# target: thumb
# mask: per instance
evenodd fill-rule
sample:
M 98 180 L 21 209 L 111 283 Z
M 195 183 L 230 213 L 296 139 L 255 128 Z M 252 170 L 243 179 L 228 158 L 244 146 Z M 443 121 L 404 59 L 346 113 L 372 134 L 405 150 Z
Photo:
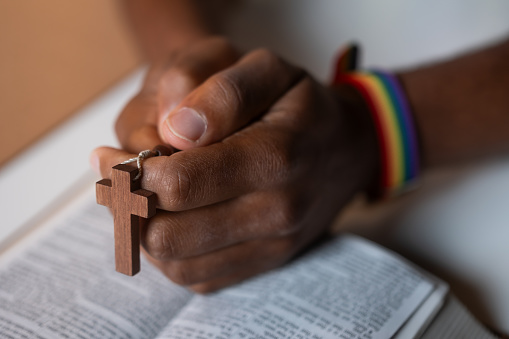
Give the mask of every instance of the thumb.
M 210 145 L 232 135 L 253 121 L 264 115 L 270 107 L 305 75 L 304 71 L 286 62 L 269 51 L 263 50 L 256 50 L 246 55 L 232 66 L 213 75 L 183 99 L 177 107 L 170 112 L 164 122 L 159 122 L 159 132 L 163 141 L 179 149 L 183 150 Z
M 232 65 L 238 58 L 238 54 L 232 46 L 226 39 L 219 37 L 213 37 L 198 43 L 183 51 L 178 54 L 172 63 L 159 80 L 158 95 L 158 120 L 161 124 L 166 119 L 170 111 L 174 108 L 193 90 L 214 74 Z

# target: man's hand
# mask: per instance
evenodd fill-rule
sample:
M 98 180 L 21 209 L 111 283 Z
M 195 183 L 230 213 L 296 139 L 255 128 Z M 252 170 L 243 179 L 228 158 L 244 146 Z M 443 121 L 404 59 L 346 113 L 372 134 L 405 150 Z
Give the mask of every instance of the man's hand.
M 117 135 L 123 149 L 132 153 L 137 153 L 163 143 L 157 127 L 160 121 L 164 120 L 169 111 L 178 104 L 194 89 L 212 75 L 232 65 L 238 58 L 238 54 L 230 44 L 225 39 L 218 37 L 211 37 L 193 43 L 186 47 L 174 52 L 163 61 L 159 61 L 149 69 L 141 90 L 127 105 L 121 113 L 115 127 Z
M 199 292 L 208 292 L 234 283 L 281 265 L 324 232 L 338 212 L 357 192 L 364 189 L 375 176 L 377 155 L 375 138 L 367 116 L 355 111 L 355 96 L 346 89 L 335 93 L 319 84 L 302 71 L 263 49 L 248 54 L 232 66 L 212 76 L 182 99 L 185 89 L 173 103 L 179 103 L 166 117 L 162 116 L 158 134 L 153 130 L 153 137 L 182 150 L 168 157 L 151 158 L 144 162 L 143 187 L 157 193 L 159 211 L 142 229 L 142 243 L 150 261 L 172 280 Z M 132 156 L 129 152 L 108 148 L 99 148 L 95 152 L 102 177 L 109 177 L 112 166 Z M 132 152 L 140 150 L 132 132 L 122 137 L 124 146 Z

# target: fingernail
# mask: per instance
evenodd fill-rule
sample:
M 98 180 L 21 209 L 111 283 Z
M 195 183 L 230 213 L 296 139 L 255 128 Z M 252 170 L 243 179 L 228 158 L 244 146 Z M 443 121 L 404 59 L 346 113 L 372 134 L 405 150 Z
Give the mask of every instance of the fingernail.
M 89 160 L 91 167 L 94 171 L 95 172 L 100 175 L 100 170 L 99 157 L 94 153 L 96 152 L 92 153 L 89 159 Z
M 205 119 L 199 114 L 194 110 L 190 108 L 185 107 L 182 108 L 174 114 L 170 115 L 166 121 L 166 125 L 174 135 L 183 139 L 194 142 L 200 139 L 205 132 L 207 127 Z

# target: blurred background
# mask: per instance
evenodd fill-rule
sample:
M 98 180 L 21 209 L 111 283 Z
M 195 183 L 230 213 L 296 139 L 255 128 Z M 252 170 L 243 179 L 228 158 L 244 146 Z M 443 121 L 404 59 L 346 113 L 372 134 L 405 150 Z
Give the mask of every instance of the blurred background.
M 119 2 L 110 0 L 60 0 L 22 1 L 0 1 L 0 161 L 0 166 L 58 124 L 130 73 L 140 64 L 141 59 L 122 14 Z
M 21 0 L 17 1 L 0 1 L 0 166 L 15 155 L 128 74 L 141 64 L 142 59 L 122 12 L 122 0 L 56 0 L 34 1 Z M 380 1 L 298 0 L 232 0 L 220 3 L 230 3 L 231 10 L 223 28 L 239 47 L 246 49 L 262 46 L 268 47 L 289 60 L 306 68 L 320 80 L 325 81 L 329 78 L 332 60 L 339 47 L 350 41 L 360 42 L 363 48 L 364 66 L 404 67 L 450 56 L 463 50 L 488 43 L 506 35 L 509 30 L 509 2 L 502 0 L 477 1 L 471 0 L 459 0 L 412 2 L 401 0 Z

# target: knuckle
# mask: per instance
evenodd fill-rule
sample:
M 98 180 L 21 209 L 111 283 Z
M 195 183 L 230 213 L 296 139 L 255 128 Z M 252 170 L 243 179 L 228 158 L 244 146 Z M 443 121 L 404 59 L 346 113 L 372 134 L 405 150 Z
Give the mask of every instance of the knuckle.
M 143 240 L 144 246 L 147 252 L 154 258 L 158 260 L 163 260 L 165 256 L 165 249 L 164 242 L 161 236 L 161 232 L 151 229 L 146 232 Z
M 192 278 L 192 273 L 193 271 L 189 264 L 183 261 L 174 261 L 167 263 L 169 264 L 166 271 L 166 274 L 170 280 L 179 285 L 186 286 L 193 284 L 194 282 Z
M 152 222 L 145 232 L 143 240 L 143 244 L 148 253 L 154 258 L 158 260 L 166 260 L 177 257 L 180 251 L 172 240 L 178 238 L 170 225 L 158 220 Z
M 278 65 L 284 62 L 283 61 L 277 54 L 266 48 L 260 48 L 251 52 L 251 56 L 255 58 L 268 65 Z
M 277 151 L 273 153 L 277 160 L 278 168 L 280 176 L 283 180 L 285 179 L 289 179 L 292 172 L 295 166 L 295 161 L 294 156 L 292 153 L 292 148 L 284 146 L 277 149 Z
M 288 81 L 296 80 L 296 79 L 304 77 L 306 73 L 304 70 L 291 64 L 285 60 L 277 54 L 265 48 L 256 49 L 247 56 L 253 58 L 260 67 L 264 68 L 268 72 L 279 75 Z
M 225 72 L 220 73 L 213 76 L 212 79 L 216 92 L 213 96 L 220 100 L 220 103 L 230 110 L 235 111 L 242 106 L 245 100 L 245 94 L 239 80 L 232 72 L 225 71 Z
M 203 284 L 199 284 L 191 286 L 190 285 L 190 290 L 198 294 L 204 295 L 209 293 L 214 292 L 218 290 L 218 287 L 210 283 L 201 283 Z
M 298 205 L 289 199 L 282 199 L 278 205 L 277 215 L 274 226 L 275 230 L 279 236 L 285 236 L 293 234 L 297 232 L 301 228 L 302 210 Z
M 195 171 L 191 163 L 180 160 L 179 153 L 173 155 L 173 161 L 168 161 L 162 170 L 164 174 L 156 176 L 159 178 L 165 178 L 163 183 L 159 183 L 164 186 L 165 195 L 160 198 L 165 200 L 165 205 L 170 206 L 171 210 L 176 211 L 186 209 L 193 195 L 194 187 L 192 183 L 194 182 L 193 178 L 196 178 Z
M 275 257 L 280 259 L 275 261 L 279 265 L 283 264 L 293 256 L 296 252 L 298 248 L 299 243 L 297 235 L 289 235 L 279 240 L 276 246 L 275 253 Z
M 257 140 L 259 153 L 256 156 L 261 159 L 268 159 L 268 161 L 258 162 L 258 173 L 266 173 L 265 177 L 260 179 L 268 185 L 272 187 L 283 185 L 290 181 L 295 174 L 294 171 L 298 164 L 295 160 L 295 157 L 292 145 L 288 145 L 286 141 L 281 142 L 281 134 L 277 131 L 270 131 L 271 135 L 269 138 L 262 138 Z

